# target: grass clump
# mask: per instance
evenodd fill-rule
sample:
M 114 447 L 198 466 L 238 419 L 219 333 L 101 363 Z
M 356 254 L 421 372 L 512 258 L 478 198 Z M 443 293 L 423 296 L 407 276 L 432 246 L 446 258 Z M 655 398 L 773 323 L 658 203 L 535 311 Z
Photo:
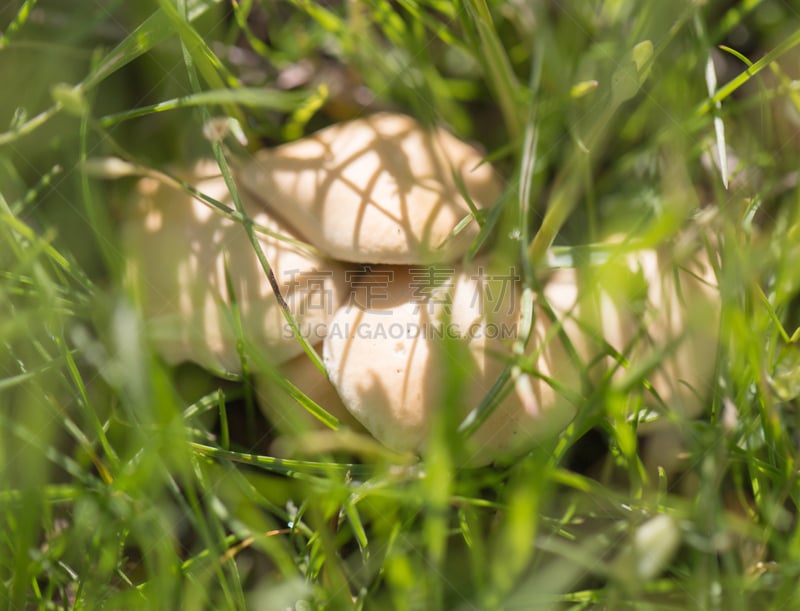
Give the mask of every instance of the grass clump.
M 0 375 L 0 608 L 308 609 L 321 608 L 780 608 L 799 600 L 798 454 L 800 193 L 797 183 L 800 57 L 800 13 L 782 2 L 566 2 L 359 0 L 353 2 L 165 0 L 138 3 L 16 0 L 0 8 Z M 176 160 L 237 153 L 292 139 L 329 123 L 386 108 L 401 110 L 482 143 L 506 180 L 505 196 L 483 224 L 479 243 L 520 266 L 531 289 L 540 266 L 602 259 L 602 240 L 616 233 L 645 246 L 671 248 L 683 234 L 719 253 L 721 331 L 713 389 L 697 419 L 665 414 L 680 437 L 675 471 L 650 471 L 644 459 L 655 443 L 631 417 L 641 409 L 646 370 L 621 386 L 610 380 L 596 385 L 572 426 L 511 464 L 468 470 L 451 462 L 449 433 L 439 431 L 425 460 L 410 464 L 374 445 L 291 461 L 269 453 L 269 426 L 253 409 L 253 393 L 246 380 L 219 380 L 188 366 L 168 369 L 146 342 L 146 324 L 125 287 L 119 225 L 131 177 L 98 178 L 99 160 L 124 159 L 121 173 L 166 172 Z

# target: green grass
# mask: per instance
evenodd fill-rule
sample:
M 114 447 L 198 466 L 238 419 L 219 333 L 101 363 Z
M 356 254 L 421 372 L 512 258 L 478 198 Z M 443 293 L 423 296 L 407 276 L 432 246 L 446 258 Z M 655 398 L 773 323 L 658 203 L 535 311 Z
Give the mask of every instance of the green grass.
M 0 609 L 191 609 L 794 608 L 800 598 L 800 537 L 798 467 L 800 372 L 800 191 L 797 184 L 800 126 L 800 9 L 779 0 L 729 2 L 603 1 L 542 2 L 371 0 L 344 2 L 240 0 L 147 1 L 30 0 L 6 2 L 0 10 L 0 573 Z M 688 226 L 719 247 L 722 317 L 714 391 L 697 420 L 672 418 L 684 441 L 682 468 L 674 473 L 650 474 L 641 462 L 646 442 L 627 416 L 639 407 L 639 394 L 600 384 L 571 427 L 510 465 L 466 470 L 451 461 L 452 429 L 438 431 L 424 461 L 413 465 L 361 439 L 343 450 L 298 461 L 269 456 L 270 426 L 254 410 L 251 387 L 242 380 L 220 380 L 191 367 L 167 368 L 145 343 L 144 322 L 124 284 L 119 222 L 132 181 L 97 177 L 97 159 L 115 156 L 148 171 L 168 171 L 177 162 L 274 144 L 377 107 L 399 109 L 481 143 L 507 182 L 503 201 L 484 221 L 479 243 L 522 266 L 528 284 L 549 255 L 580 259 L 602 238 L 618 232 L 647 245 L 666 245 Z M 210 118 L 226 117 L 230 135 L 212 142 L 202 135 Z M 291 92 L 280 87 L 297 66 L 311 69 Z M 649 540 L 644 525 L 658 515 L 670 516 Z M 708 161 L 726 149 L 730 173 Z M 456 373 L 441 372 L 455 398 Z M 706 76 L 710 53 L 717 81 Z

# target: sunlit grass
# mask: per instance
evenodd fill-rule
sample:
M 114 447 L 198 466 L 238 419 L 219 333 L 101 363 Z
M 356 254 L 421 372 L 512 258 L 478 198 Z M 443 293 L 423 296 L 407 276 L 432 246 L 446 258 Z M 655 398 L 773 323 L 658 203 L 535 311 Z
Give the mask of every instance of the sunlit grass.
M 790 608 L 800 597 L 800 536 L 797 473 L 800 312 L 800 193 L 797 186 L 800 14 L 788 3 L 528 2 L 371 0 L 342 3 L 190 0 L 141 3 L 25 0 L 0 8 L 0 394 L 0 609 L 45 608 L 281 609 L 286 608 Z M 169 368 L 154 354 L 125 275 L 119 228 L 134 173 L 171 177 L 176 163 L 215 155 L 222 166 L 246 151 L 292 138 L 329 123 L 385 108 L 401 110 L 480 142 L 508 185 L 497 207 L 482 219 L 477 245 L 517 265 L 532 296 L 543 266 L 600 264 L 610 257 L 602 241 L 614 234 L 643 247 L 671 248 L 682 239 L 719 252 L 721 331 L 713 390 L 698 418 L 661 414 L 679 433 L 675 470 L 654 470 L 647 457 L 657 443 L 631 417 L 640 410 L 648 362 L 625 379 L 594 379 L 571 426 L 511 464 L 465 470 L 454 462 L 457 428 L 443 416 L 420 463 L 346 431 L 331 431 L 324 452 L 297 459 L 271 454 L 272 426 L 254 411 L 252 386 L 238 377 L 224 381 L 192 367 Z M 332 418 L 311 400 L 284 384 L 285 405 Z M 442 371 L 443 396 L 458 400 L 460 382 L 456 371 Z M 244 336 L 242 354 L 254 368 L 267 366 Z M 254 245 L 257 231 L 238 207 L 224 212 L 247 226 Z M 494 402 L 490 393 L 473 416 L 486 417 Z M 616 279 L 597 270 L 599 284 L 613 285 Z M 718 151 L 725 150 L 729 167 L 720 171 Z

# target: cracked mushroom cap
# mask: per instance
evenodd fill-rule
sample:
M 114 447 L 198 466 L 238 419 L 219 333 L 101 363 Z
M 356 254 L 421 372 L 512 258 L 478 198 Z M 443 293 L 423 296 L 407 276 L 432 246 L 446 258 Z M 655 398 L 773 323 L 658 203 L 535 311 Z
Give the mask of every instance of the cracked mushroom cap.
M 480 151 L 441 128 L 427 129 L 409 116 L 393 113 L 378 114 L 334 125 L 302 139 L 270 149 L 261 150 L 239 170 L 239 178 L 244 188 L 303 235 L 316 247 L 336 259 L 359 263 L 414 264 L 450 261 L 463 254 L 479 229 L 474 219 L 454 237 L 455 227 L 471 214 L 469 205 L 460 192 L 453 174 L 458 175 L 477 209 L 489 207 L 499 198 L 501 187 L 490 165 L 483 162 Z
M 240 338 L 259 348 L 272 363 L 282 363 L 303 351 L 288 327 L 274 293 L 243 227 L 179 188 L 148 177 L 138 181 L 123 232 L 126 249 L 126 274 L 141 303 L 151 342 L 169 364 L 192 361 L 212 371 L 241 374 L 241 359 L 237 345 Z M 246 209 L 256 224 L 269 230 L 273 235 L 258 233 L 258 239 L 288 305 L 298 322 L 302 333 L 314 344 L 324 337 L 327 323 L 344 295 L 343 281 L 337 265 L 315 256 L 275 235 L 296 239 L 294 235 L 259 206 L 254 206 L 242 198 Z M 203 193 L 231 207 L 231 197 L 215 161 L 198 162 L 183 178 Z
M 396 451 L 424 453 L 436 413 L 445 408 L 444 369 L 449 367 L 464 384 L 460 389 L 454 422 L 460 422 L 486 395 L 511 357 L 511 346 L 518 330 L 520 310 L 518 289 L 513 272 L 492 277 L 479 270 L 437 268 L 439 277 L 433 279 L 429 268 L 416 268 L 422 278 L 415 277 L 415 268 L 385 268 L 369 270 L 368 281 L 377 271 L 385 275 L 380 291 L 356 288 L 349 303 L 337 311 L 323 345 L 323 359 L 331 381 L 348 409 L 381 443 Z M 574 405 L 544 378 L 556 378 L 563 387 L 579 388 L 579 375 L 569 362 L 558 339 L 553 338 L 543 316 L 537 320 L 532 341 L 540 347 L 535 366 L 543 378 L 521 374 L 491 416 L 466 443 L 466 462 L 473 467 L 519 453 L 536 441 L 561 429 L 574 415 Z

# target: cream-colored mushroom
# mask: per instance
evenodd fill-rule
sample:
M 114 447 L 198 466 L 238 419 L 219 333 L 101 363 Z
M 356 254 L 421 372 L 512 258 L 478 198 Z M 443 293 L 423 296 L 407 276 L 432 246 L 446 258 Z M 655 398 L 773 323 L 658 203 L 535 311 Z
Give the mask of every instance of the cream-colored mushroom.
M 461 172 L 467 190 L 479 207 L 491 204 L 500 191 L 493 174 L 475 150 L 441 130 L 428 131 L 403 115 L 382 114 L 326 129 L 311 137 L 264 153 L 239 170 L 244 204 L 254 221 L 274 233 L 294 237 L 253 198 L 268 202 L 318 247 L 349 261 L 408 262 L 416 267 L 385 266 L 349 272 L 286 241 L 262 234 L 260 241 L 285 298 L 306 337 L 313 343 L 323 340 L 323 357 L 329 378 L 348 412 L 380 441 L 393 450 L 424 452 L 437 411 L 448 401 L 443 394 L 443 372 L 457 372 L 464 381 L 451 422 L 458 422 L 477 406 L 510 361 L 520 322 L 519 284 L 513 270 L 495 277 L 480 268 L 422 266 L 432 259 L 444 261 L 461 253 L 476 230 L 474 222 L 455 240 L 452 229 L 470 213 L 450 173 Z M 698 255 L 675 267 L 673 257 L 648 250 L 614 256 L 602 266 L 556 270 L 544 279 L 526 359 L 534 370 L 515 369 L 513 386 L 467 444 L 467 463 L 476 465 L 516 454 L 572 419 L 587 379 L 598 382 L 612 369 L 614 387 L 628 389 L 632 383 L 645 391 L 645 405 L 661 404 L 689 417 L 699 412 L 713 372 L 719 302 L 710 263 Z M 260 349 L 271 362 L 280 364 L 301 353 L 243 228 L 183 191 L 148 177 L 137 184 L 135 210 L 125 226 L 129 275 L 141 299 L 154 344 L 170 364 L 189 359 L 214 371 L 241 372 L 239 338 Z M 331 394 L 331 387 L 306 360 L 283 371 L 303 382 L 297 386 L 334 412 L 342 406 Z M 213 162 L 202 162 L 184 178 L 222 203 L 230 203 L 229 193 Z M 348 273 L 352 290 L 348 304 L 338 309 Z
M 709 388 L 714 365 L 719 298 L 713 286 L 711 267 L 700 255 L 678 267 L 652 250 L 643 250 L 579 271 L 573 268 L 556 270 L 543 279 L 543 289 L 537 297 L 535 324 L 527 352 L 534 365 L 531 375 L 521 374 L 510 392 L 471 439 L 468 446 L 469 465 L 478 465 L 518 453 L 567 424 L 581 401 L 583 379 L 599 383 L 610 371 L 615 387 L 628 386 L 627 375 L 645 392 L 644 405 L 664 405 L 682 414 L 696 415 Z M 379 440 L 394 450 L 424 452 L 436 412 L 442 408 L 442 376 L 447 367 L 462 369 L 465 385 L 457 409 L 457 420 L 477 406 L 512 357 L 510 348 L 520 324 L 519 286 L 514 282 L 505 285 L 505 297 L 497 281 L 515 275 L 488 276 L 472 271 L 439 268 L 439 280 L 431 282 L 429 268 L 418 268 L 428 279 L 414 280 L 414 268 L 382 268 L 376 271 L 393 273 L 390 283 L 385 275 L 381 299 L 371 301 L 358 289 L 332 320 L 322 353 L 329 376 L 347 408 Z M 374 285 L 376 269 L 366 276 Z M 652 360 L 652 370 L 641 371 Z M 442 341 L 443 334 L 456 341 Z
M 322 251 L 339 260 L 366 263 L 411 264 L 450 261 L 460 256 L 477 233 L 477 224 L 473 220 L 455 236 L 454 228 L 472 213 L 460 191 L 453 174 L 459 175 L 467 194 L 478 209 L 490 206 L 498 199 L 501 189 L 491 166 L 483 162 L 480 152 L 441 128 L 427 129 L 409 116 L 392 113 L 378 114 L 331 126 L 303 139 L 259 152 L 238 170 L 241 185 Z
M 674 253 L 645 249 L 612 256 L 607 262 L 579 269 L 571 268 L 559 269 L 547 281 L 546 293 L 550 304 L 580 356 L 584 359 L 592 379 L 596 382 L 611 368 L 616 386 L 644 380 L 650 387 L 634 384 L 644 391 L 644 404 L 653 407 L 662 405 L 683 416 L 694 417 L 699 413 L 711 387 L 711 377 L 715 367 L 719 320 L 719 296 L 713 269 L 704 250 L 675 262 Z
M 648 392 L 654 404 L 661 404 L 683 417 L 693 418 L 699 415 L 710 396 L 713 373 L 716 367 L 720 319 L 720 296 L 714 269 L 705 252 L 701 251 L 682 261 L 675 261 L 672 253 L 652 251 L 649 257 L 639 262 L 644 277 L 648 279 L 648 307 L 643 318 L 643 339 L 635 345 L 631 359 L 642 363 L 646 359 L 658 358 L 658 365 L 647 377 L 652 389 Z
M 393 450 L 424 452 L 437 411 L 444 410 L 445 371 L 449 368 L 465 381 L 455 413 L 457 423 L 482 401 L 511 357 L 511 346 L 517 336 L 520 315 L 518 285 L 512 273 L 492 276 L 480 270 L 390 267 L 371 270 L 368 279 L 331 321 L 322 354 L 330 379 L 348 409 L 380 441 Z M 579 374 L 565 354 L 558 338 L 550 337 L 544 317 L 537 318 L 533 341 L 539 349 L 537 368 L 542 377 L 525 377 L 526 384 L 515 384 L 482 427 L 467 441 L 467 463 L 476 466 L 527 449 L 534 440 L 561 429 L 574 415 L 574 404 L 544 379 L 555 378 L 561 386 L 578 390 Z M 369 295 L 377 271 L 385 276 L 384 292 L 377 300 Z
M 275 363 L 286 361 L 303 351 L 285 320 L 267 277 L 241 224 L 226 218 L 204 203 L 178 188 L 148 177 L 139 181 L 123 228 L 128 280 L 140 299 L 152 343 L 167 362 L 193 361 L 212 371 L 241 373 L 240 338 L 260 348 L 266 358 Z M 314 344 L 324 338 L 326 326 L 344 294 L 342 273 L 338 265 L 310 254 L 300 247 L 272 235 L 259 234 L 259 241 L 284 297 L 302 332 Z M 232 199 L 214 161 L 201 161 L 181 177 L 203 193 L 231 207 Z M 284 226 L 244 198 L 246 210 L 256 224 L 280 236 L 295 238 Z

